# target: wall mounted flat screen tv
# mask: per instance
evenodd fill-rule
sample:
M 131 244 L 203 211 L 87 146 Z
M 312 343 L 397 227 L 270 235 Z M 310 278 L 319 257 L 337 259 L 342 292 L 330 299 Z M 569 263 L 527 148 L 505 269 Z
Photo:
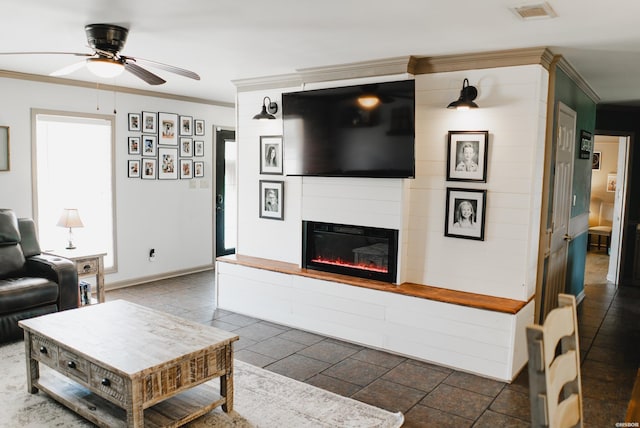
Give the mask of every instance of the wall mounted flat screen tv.
M 414 126 L 415 104 L 415 80 L 400 81 L 286 93 L 282 97 L 283 119 L 284 167 L 285 175 L 303 176 L 365 177 L 388 178 L 415 178 Z M 369 100 L 369 106 L 362 106 L 365 98 Z

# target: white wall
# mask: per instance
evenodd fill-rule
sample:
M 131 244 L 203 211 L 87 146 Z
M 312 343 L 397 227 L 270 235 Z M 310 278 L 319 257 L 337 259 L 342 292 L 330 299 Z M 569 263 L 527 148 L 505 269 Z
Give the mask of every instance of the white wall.
M 535 293 L 545 134 L 548 73 L 540 64 L 416 76 L 416 179 L 395 179 L 309 178 L 277 176 L 285 183 L 285 221 L 260 219 L 258 215 L 258 182 L 275 176 L 259 176 L 259 135 L 282 135 L 281 113 L 275 121 L 252 121 L 252 116 L 258 112 L 265 95 L 280 104 L 281 93 L 301 88 L 238 93 L 239 155 L 239 220 L 238 253 L 299 264 L 301 249 L 301 220 L 314 220 L 400 229 L 400 280 L 519 300 L 527 300 Z M 489 138 L 487 183 L 445 182 L 446 146 L 448 130 L 489 130 Z M 444 237 L 446 187 L 486 189 L 488 193 L 484 242 Z M 446 105 L 457 97 L 464 77 L 479 89 L 478 109 L 465 112 L 445 109 Z M 340 86 L 350 83 L 342 81 L 330 83 L 324 82 L 321 86 Z
M 117 108 L 115 133 L 116 155 L 115 179 L 118 271 L 105 276 L 106 285 L 130 282 L 145 278 L 213 265 L 213 166 L 214 152 L 212 144 L 214 135 L 213 125 L 235 127 L 235 109 L 155 97 L 112 92 L 71 86 L 4 78 L 0 78 L 0 125 L 10 126 L 11 149 L 11 172 L 0 172 L 0 188 L 1 206 L 14 209 L 20 217 L 33 217 L 31 169 L 31 108 L 88 113 L 111 114 Z M 206 124 L 205 147 L 205 179 L 183 180 L 144 180 L 127 178 L 127 160 L 139 157 L 127 155 L 127 136 L 136 134 L 127 131 L 127 113 L 144 111 L 167 112 L 191 116 L 195 119 L 204 119 Z M 148 262 L 148 252 L 151 247 L 156 249 L 156 262 Z
M 526 300 L 534 294 L 539 230 L 547 101 L 548 73 L 541 65 L 532 65 L 423 75 L 416 76 L 416 179 L 410 182 L 410 211 L 406 274 L 408 281 L 464 291 L 522 300 Z M 446 146 L 448 130 L 489 130 L 487 183 L 446 181 Z M 444 237 L 446 187 L 487 189 L 486 206 L 485 241 L 478 241 Z M 476 101 L 481 108 L 465 111 L 450 110 L 443 108 L 458 95 L 451 88 L 459 88 L 465 77 L 478 88 L 479 96 Z

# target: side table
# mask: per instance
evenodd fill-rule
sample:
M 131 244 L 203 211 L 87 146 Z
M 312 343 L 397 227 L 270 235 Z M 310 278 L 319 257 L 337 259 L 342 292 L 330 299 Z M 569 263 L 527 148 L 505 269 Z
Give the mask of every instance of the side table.
M 93 252 L 87 252 L 80 249 L 67 250 L 66 248 L 61 250 L 47 250 L 46 253 L 69 259 L 75 263 L 79 279 L 80 278 L 90 276 L 95 276 L 96 280 L 96 293 L 98 303 L 105 303 L 104 276 L 104 265 L 103 258 L 107 253 Z

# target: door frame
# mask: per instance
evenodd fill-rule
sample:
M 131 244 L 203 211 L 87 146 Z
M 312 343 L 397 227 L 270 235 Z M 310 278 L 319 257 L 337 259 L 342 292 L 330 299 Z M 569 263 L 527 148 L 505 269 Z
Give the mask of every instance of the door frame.
M 233 132 L 237 139 L 237 132 L 235 128 L 219 126 L 213 125 L 213 161 L 212 174 L 214 178 L 214 183 L 212 187 L 213 231 L 213 246 L 214 264 L 217 257 L 228 254 L 233 254 L 236 249 L 234 248 L 230 251 L 224 251 L 221 253 L 218 252 L 218 205 L 217 201 L 219 180 L 218 179 L 218 145 L 219 143 L 218 138 L 219 132 Z M 221 238 L 224 239 L 224 232 Z M 223 166 L 224 164 L 224 158 L 223 160 Z
M 626 251 L 624 251 L 625 246 L 634 245 L 635 241 L 635 233 L 631 234 L 626 230 L 629 223 L 629 212 L 630 192 L 628 180 L 632 173 L 631 150 L 634 138 L 634 133 L 626 131 L 611 131 L 596 129 L 593 135 L 612 136 L 626 139 L 625 144 L 626 145 L 625 154 L 626 159 L 624 159 L 625 167 L 624 171 L 618 171 L 618 178 L 623 177 L 623 193 L 620 202 L 622 205 L 622 213 L 617 230 L 612 230 L 612 243 L 615 232 L 618 236 L 618 242 L 617 249 L 618 257 L 615 263 L 617 264 L 613 279 L 609 277 L 610 266 L 607 275 L 607 281 L 613 282 L 616 286 L 625 285 L 630 285 L 624 283 L 625 277 L 624 273 Z M 615 205 L 613 213 L 617 212 Z M 618 180 L 618 187 L 620 184 L 620 180 Z M 628 274 L 626 277 L 631 278 Z

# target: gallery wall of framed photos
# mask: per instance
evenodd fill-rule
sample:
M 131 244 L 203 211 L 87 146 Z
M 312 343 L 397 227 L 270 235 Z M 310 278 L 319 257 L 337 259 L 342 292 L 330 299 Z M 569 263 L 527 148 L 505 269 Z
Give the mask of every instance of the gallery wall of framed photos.
M 129 136 L 127 136 L 128 154 L 136 157 L 128 159 L 128 177 L 149 180 L 164 180 L 200 178 L 204 177 L 205 135 L 205 121 L 201 119 L 195 119 L 191 116 L 172 113 L 143 111 L 139 113 L 131 113 L 127 114 Z

